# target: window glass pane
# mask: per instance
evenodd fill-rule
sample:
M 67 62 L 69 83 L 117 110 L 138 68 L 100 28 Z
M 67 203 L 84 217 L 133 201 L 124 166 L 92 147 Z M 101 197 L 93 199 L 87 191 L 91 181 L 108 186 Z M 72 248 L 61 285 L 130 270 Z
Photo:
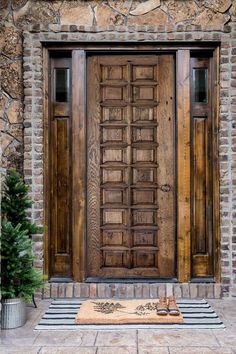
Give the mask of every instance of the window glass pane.
M 68 102 L 69 98 L 69 69 L 67 68 L 56 68 L 55 71 L 55 98 L 56 102 Z
M 194 102 L 203 103 L 207 103 L 208 101 L 208 96 L 207 92 L 208 86 L 207 84 L 208 80 L 208 69 L 206 68 L 194 68 L 193 71 L 193 75 L 194 95 Z

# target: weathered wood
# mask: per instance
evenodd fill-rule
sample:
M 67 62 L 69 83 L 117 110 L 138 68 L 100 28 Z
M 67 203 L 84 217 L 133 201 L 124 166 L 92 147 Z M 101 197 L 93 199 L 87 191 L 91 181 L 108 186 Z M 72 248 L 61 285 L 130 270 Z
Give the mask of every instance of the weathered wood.
M 136 57 L 129 55 L 120 56 L 91 56 L 88 60 L 88 89 L 87 93 L 88 103 L 88 181 L 87 185 L 88 197 L 88 223 L 87 227 L 88 247 L 88 275 L 104 277 L 151 276 L 174 277 L 175 234 L 174 195 L 175 191 L 174 156 L 174 119 L 173 108 L 174 103 L 173 56 L 169 55 L 162 56 L 140 55 Z
M 100 90 L 108 84 L 113 85 L 108 102 L 100 100 L 100 109 L 105 111 L 99 124 L 99 144 L 104 152 L 100 170 L 104 185 L 97 195 L 97 199 L 103 203 L 98 213 L 106 220 L 125 221 L 127 225 L 111 228 L 107 225 L 100 226 L 103 245 L 99 249 L 106 257 L 106 261 L 110 266 L 110 273 L 122 277 L 124 274 L 123 269 L 117 270 L 120 260 L 126 265 L 131 276 L 139 276 L 145 274 L 147 267 L 141 267 L 142 264 L 151 265 L 160 246 L 157 242 L 157 233 L 161 233 L 156 226 L 145 224 L 145 234 L 140 219 L 153 220 L 158 224 L 158 208 L 152 215 L 148 214 L 151 203 L 153 212 L 158 206 L 160 193 L 158 188 L 158 194 L 152 191 L 156 188 L 157 168 L 148 163 L 137 170 L 134 165 L 142 158 L 149 159 L 158 158 L 158 151 L 152 142 L 153 136 L 157 136 L 158 128 L 153 121 L 153 113 L 159 108 L 156 103 L 147 99 L 149 84 L 134 75 L 134 79 L 128 81 L 111 78 L 100 83 Z M 70 186 L 73 190 L 72 206 L 73 218 L 71 224 L 73 228 L 73 275 L 75 280 L 82 281 L 86 276 L 86 248 L 85 243 L 87 218 L 85 211 L 86 189 L 86 169 L 85 158 L 86 154 L 85 93 L 85 50 L 98 50 L 98 44 L 73 44 L 65 45 L 61 48 L 74 50 L 73 57 L 73 154 L 71 158 L 73 181 Z M 178 243 L 177 259 L 179 281 L 186 281 L 190 280 L 190 229 L 189 212 L 190 208 L 188 170 L 190 141 L 188 137 L 190 128 L 188 127 L 189 109 L 187 94 L 189 92 L 188 61 L 187 57 L 189 49 L 201 49 L 200 45 L 189 47 L 184 50 L 177 46 L 156 46 L 145 44 L 137 45 L 131 44 L 129 48 L 135 51 L 140 50 L 140 55 L 151 57 L 143 52 L 146 52 L 177 50 L 177 100 L 178 104 L 177 117 L 177 140 L 179 144 L 177 150 L 177 205 Z M 213 196 L 206 194 L 206 214 L 209 215 L 209 204 L 213 200 L 212 211 L 213 237 L 207 245 L 210 251 L 214 250 L 214 265 L 216 280 L 220 282 L 220 242 L 219 219 L 218 130 L 218 78 L 219 50 L 215 49 L 211 91 L 213 100 L 211 107 L 213 138 L 209 133 L 209 123 L 206 129 L 208 133 L 208 142 L 205 147 L 212 143 L 212 154 L 208 155 L 208 163 L 212 159 L 212 175 L 207 176 L 207 166 L 205 171 L 207 180 L 212 180 Z M 48 108 L 47 95 L 48 90 L 47 77 L 47 60 L 48 50 L 44 48 L 44 83 L 45 101 L 44 144 L 45 157 L 44 192 L 47 196 L 45 210 L 45 273 L 50 267 L 49 274 L 53 276 L 52 266 L 55 262 L 52 249 L 57 245 L 51 242 L 54 232 L 51 221 L 57 206 L 53 202 L 53 185 L 50 176 L 53 164 L 57 165 L 51 156 L 54 144 L 49 134 L 53 134 L 51 123 L 53 107 Z M 202 276 L 207 273 L 213 275 L 213 267 L 207 260 L 208 255 L 193 254 L 193 264 L 195 264 L 195 274 Z M 207 119 L 206 109 L 197 104 L 194 113 L 199 123 Z M 55 118 L 64 117 L 68 112 L 66 107 L 58 103 L 54 108 Z M 116 108 L 117 97 L 124 87 L 128 88 Z M 198 201 L 203 205 L 203 190 L 201 184 Z M 108 48 L 127 49 L 124 45 L 113 44 Z M 151 181 L 147 187 L 142 187 L 143 179 L 147 178 Z M 192 214 L 196 219 L 194 224 L 198 224 L 198 220 L 204 220 L 199 214 Z M 127 79 L 131 74 L 131 64 L 127 63 Z M 54 52 L 59 48 L 51 43 L 48 47 Z M 210 225 L 202 223 L 199 228 L 208 230 Z M 198 145 L 198 155 L 204 154 L 203 147 Z M 150 272 L 150 276 L 159 276 L 156 269 Z M 127 102 L 133 92 L 135 100 Z M 122 54 L 116 63 L 122 65 Z M 111 57 L 107 57 L 106 65 L 110 64 Z M 138 268 L 138 272 L 131 270 L 134 265 Z M 99 48 L 107 48 L 107 44 L 99 45 Z M 135 220 L 138 225 L 133 226 L 131 220 Z M 196 136 L 196 141 L 201 141 L 200 136 Z M 150 108 L 141 110 L 143 105 Z M 145 90 L 140 96 L 140 88 Z M 50 246 L 50 256 L 46 256 Z M 215 45 L 206 48 L 213 50 Z M 136 63 L 140 64 L 137 54 Z M 103 75 L 115 75 L 110 72 Z M 98 88 L 97 94 L 101 95 Z M 143 252 L 139 252 L 142 247 Z
M 173 56 L 169 55 L 159 57 L 158 67 L 159 73 L 159 98 L 160 102 L 157 108 L 158 123 L 157 134 L 157 141 L 159 144 L 157 151 L 157 159 L 159 166 L 157 170 L 158 192 L 158 204 L 159 208 L 157 213 L 158 227 L 158 245 L 159 249 L 158 258 L 159 267 L 162 271 L 160 276 L 169 277 L 176 275 L 175 262 L 175 255 L 176 251 L 175 247 L 176 241 L 176 231 L 175 227 L 176 219 L 176 203 L 175 199 L 176 195 L 176 185 L 175 156 L 176 152 L 175 135 L 175 130 L 176 124 L 174 110 L 175 100 L 173 88 L 174 72 L 174 67 Z
M 195 118 L 193 128 L 193 140 L 192 145 L 194 157 L 193 158 L 193 185 L 192 183 L 193 191 L 193 234 L 194 244 L 193 249 L 194 253 L 206 253 L 207 247 L 207 207 L 206 203 L 207 183 L 206 166 L 207 168 L 207 132 L 208 134 L 207 125 L 207 120 L 204 118 Z
M 50 152 L 49 168 L 50 174 L 50 206 L 51 210 L 50 217 L 50 276 L 72 277 L 72 269 L 71 265 L 72 261 L 71 236 L 71 154 L 70 152 L 71 148 L 70 144 L 71 140 L 71 126 L 70 107 L 70 101 L 57 103 L 55 100 L 55 68 L 70 68 L 71 62 L 69 58 L 51 58 L 51 82 L 50 99 L 51 103 L 50 108 L 50 136 L 49 134 Z M 66 111 L 68 116 L 63 116 Z M 57 115 L 54 114 L 56 108 Z
M 212 62 L 211 58 L 195 57 L 191 57 L 191 91 L 192 95 L 191 102 L 191 156 L 191 189 L 192 211 L 192 228 L 191 232 L 192 248 L 192 277 L 213 276 L 213 239 L 212 216 L 213 211 L 212 200 L 213 202 L 212 189 L 213 185 L 212 170 L 212 113 L 211 109 L 212 103 Z M 196 101 L 194 96 L 195 84 L 193 74 L 193 71 L 204 70 L 206 74 L 205 79 L 206 83 L 207 97 L 206 102 Z M 203 86 L 203 81 L 201 84 L 201 91 Z
M 72 216 L 73 238 L 73 276 L 75 281 L 84 281 L 85 277 L 85 264 L 86 260 L 85 247 L 86 225 L 86 213 L 85 209 L 86 191 L 86 166 L 85 162 L 86 152 L 85 144 L 86 146 L 85 99 L 86 65 L 85 52 L 82 50 L 74 50 L 72 56 L 73 73 L 72 80 L 72 164 L 73 168 L 72 191 Z
M 177 126 L 178 142 L 177 155 L 178 153 L 177 162 L 178 179 L 177 210 L 178 240 L 178 279 L 182 282 L 186 282 L 190 280 L 191 269 L 190 256 L 190 65 L 189 50 L 179 50 L 177 57 L 177 95 L 176 99 L 177 103 Z

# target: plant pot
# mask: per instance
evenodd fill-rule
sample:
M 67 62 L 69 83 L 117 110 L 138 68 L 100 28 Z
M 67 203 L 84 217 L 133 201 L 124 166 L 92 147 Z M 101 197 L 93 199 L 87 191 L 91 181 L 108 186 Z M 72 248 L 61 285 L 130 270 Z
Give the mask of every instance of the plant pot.
M 2 304 L 1 323 L 1 328 L 4 329 L 10 329 L 19 327 L 24 325 L 26 321 L 26 305 L 24 300 L 20 298 L 15 298 L 11 299 L 3 299 L 1 300 Z

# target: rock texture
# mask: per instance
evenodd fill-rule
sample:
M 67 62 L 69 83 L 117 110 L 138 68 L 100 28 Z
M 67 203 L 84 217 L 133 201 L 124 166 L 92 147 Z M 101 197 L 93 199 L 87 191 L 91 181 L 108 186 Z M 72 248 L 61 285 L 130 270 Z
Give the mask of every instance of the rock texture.
M 148 1 L 141 3 L 133 10 L 129 12 L 131 13 L 129 14 L 137 16 L 143 15 L 151 11 L 160 6 L 161 3 L 160 0 L 148 0 Z
M 128 20 L 128 24 L 131 25 L 133 25 L 137 23 L 137 22 L 141 25 L 164 25 L 168 24 L 169 20 L 169 17 L 162 9 L 158 8 L 154 10 L 147 13 L 143 15 L 137 16 L 129 16 Z
M 14 164 L 18 158 L 18 165 L 22 164 L 23 158 L 21 150 L 15 142 L 22 140 L 22 128 L 11 127 L 12 124 L 22 124 L 22 100 L 23 94 L 22 71 L 22 32 L 25 26 L 32 24 L 97 25 L 101 26 L 106 25 L 158 25 L 187 24 L 219 26 L 236 20 L 236 2 L 232 0 L 148 0 L 127 0 L 123 1 L 113 0 L 55 0 L 51 1 L 41 0 L 0 0 L 0 46 L 1 86 L 2 94 L 0 100 L 0 110 L 1 128 L 4 132 L 3 157 L 4 166 L 8 166 L 9 161 Z M 16 158 L 12 157 L 16 152 Z M 11 147 L 8 142 L 12 142 Z
M 64 2 L 59 11 L 60 13 L 61 24 L 66 24 L 71 25 L 69 24 L 84 25 L 92 25 L 93 23 L 93 12 L 91 6 L 84 3 L 79 2 L 75 1 L 72 1 L 68 2 Z
M 118 13 L 108 6 L 102 3 L 95 7 L 95 14 L 96 24 L 101 26 L 108 25 L 124 25 L 125 23 L 125 17 L 120 13 Z

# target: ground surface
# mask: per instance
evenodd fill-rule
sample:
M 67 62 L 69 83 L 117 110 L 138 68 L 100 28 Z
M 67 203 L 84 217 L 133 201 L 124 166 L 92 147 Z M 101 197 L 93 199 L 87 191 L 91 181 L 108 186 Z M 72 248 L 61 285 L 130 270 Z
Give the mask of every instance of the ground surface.
M 43 331 L 34 330 L 35 326 L 38 322 L 43 313 L 49 305 L 49 301 L 41 301 L 38 305 L 38 309 L 28 307 L 28 320 L 25 326 L 14 330 L 3 330 L 1 334 L 0 353 L 6 354 L 10 353 L 25 354 L 33 354 L 37 353 L 44 354 L 66 354 L 70 353 L 77 354 L 180 354 L 236 354 L 236 300 L 211 300 L 209 302 L 213 307 L 226 326 L 226 329 L 210 330 L 117 330 L 113 331 L 93 330 Z

